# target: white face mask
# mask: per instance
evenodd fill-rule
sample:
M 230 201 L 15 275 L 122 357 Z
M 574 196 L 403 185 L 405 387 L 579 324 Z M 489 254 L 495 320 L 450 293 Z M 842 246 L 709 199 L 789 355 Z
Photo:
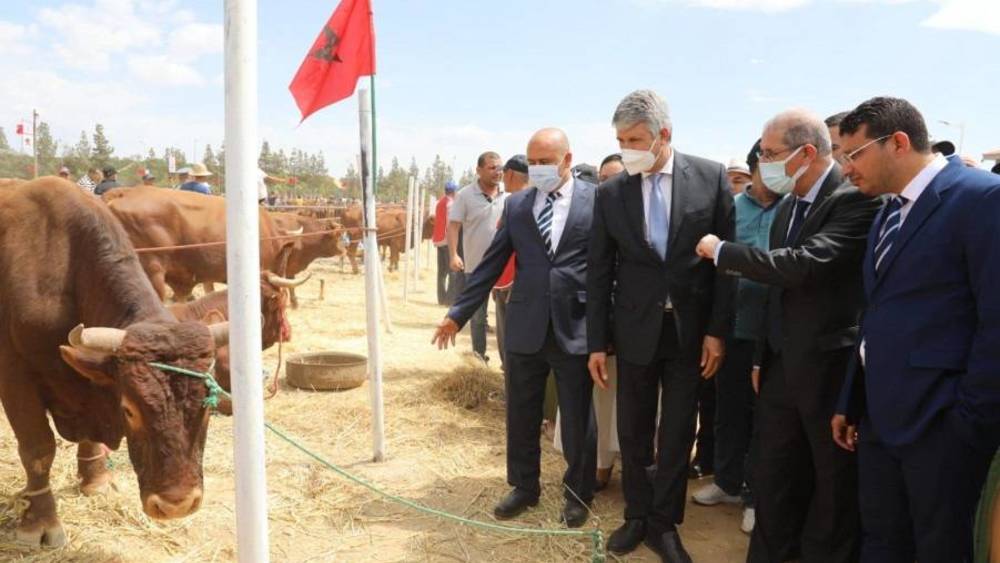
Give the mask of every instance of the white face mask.
M 761 180 L 769 190 L 779 195 L 784 195 L 790 193 L 794 188 L 797 181 L 805 172 L 808 168 L 808 165 L 804 165 L 797 170 L 792 176 L 788 176 L 785 170 L 787 162 L 795 156 L 802 148 L 801 145 L 786 158 L 780 161 L 768 162 L 760 162 L 759 165 Z
M 562 179 L 558 170 L 558 165 L 529 165 L 528 170 L 529 181 L 531 185 L 536 187 L 545 194 L 550 193 L 558 188 L 561 184 Z
M 654 164 L 658 155 L 653 149 L 656 143 L 656 138 L 653 142 L 648 150 L 621 149 L 622 162 L 628 174 L 633 175 L 649 171 Z

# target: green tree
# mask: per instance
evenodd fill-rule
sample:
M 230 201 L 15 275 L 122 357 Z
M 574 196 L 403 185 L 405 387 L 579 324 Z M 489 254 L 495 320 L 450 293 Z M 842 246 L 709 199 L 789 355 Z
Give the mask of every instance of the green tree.
M 347 197 L 358 199 L 361 197 L 361 184 L 360 175 L 353 161 L 350 161 L 344 176 L 341 179 L 341 184 Z
M 468 185 L 477 180 L 477 177 L 474 169 L 470 168 L 464 171 L 461 176 L 459 181 L 459 185 L 462 186 Z
M 203 163 L 210 171 L 215 172 L 218 170 L 218 162 L 210 144 L 206 145 L 206 146 L 202 161 Z
M 39 175 L 56 173 L 57 168 L 56 158 L 58 147 L 58 142 L 53 139 L 49 126 L 46 122 L 39 122 L 35 134 L 35 148 L 38 159 Z
M 94 165 L 100 166 L 104 166 L 108 164 L 114 153 L 114 148 L 111 144 L 105 133 L 103 125 L 99 123 L 95 125 L 95 131 L 93 135 L 93 146 L 91 155 L 91 159 Z
M 0 127 L 0 151 L 10 151 L 10 146 L 3 127 Z
M 451 166 L 447 165 L 437 154 L 432 164 L 425 172 L 424 178 L 421 182 L 421 185 L 427 193 L 434 194 L 437 198 L 443 190 L 445 183 L 449 180 L 453 179 L 453 172 Z

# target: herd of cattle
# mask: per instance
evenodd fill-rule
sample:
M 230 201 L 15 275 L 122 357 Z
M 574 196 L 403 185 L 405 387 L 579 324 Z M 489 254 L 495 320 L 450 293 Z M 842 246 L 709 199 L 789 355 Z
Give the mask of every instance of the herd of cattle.
M 105 457 L 126 438 L 129 456 L 137 477 L 143 511 L 153 519 L 184 518 L 200 507 L 203 486 L 202 457 L 210 414 L 203 403 L 208 393 L 204 381 L 152 367 L 153 362 L 201 372 L 211 369 L 226 390 L 229 386 L 227 293 L 223 290 L 189 301 L 196 284 L 226 283 L 224 198 L 152 187 L 117 188 L 97 199 L 74 184 L 52 176 L 31 181 L 0 179 L 0 399 L 15 436 L 27 483 L 18 500 L 24 509 L 16 530 L 16 541 L 33 546 L 60 546 L 66 541 L 48 479 L 57 448 L 49 416 L 60 436 L 76 444 L 82 493 L 100 493 L 110 481 Z M 347 254 L 357 274 L 356 248 L 363 231 L 361 207 L 336 210 L 328 218 L 259 210 L 260 241 L 262 340 L 264 349 L 291 336 L 286 314 L 286 292 L 306 280 L 300 274 L 317 258 Z M 380 208 L 376 224 L 380 247 L 389 249 L 390 269 L 395 269 L 404 246 L 405 208 Z M 430 235 L 433 217 L 423 222 L 423 239 Z M 175 302 L 165 304 L 170 287 Z

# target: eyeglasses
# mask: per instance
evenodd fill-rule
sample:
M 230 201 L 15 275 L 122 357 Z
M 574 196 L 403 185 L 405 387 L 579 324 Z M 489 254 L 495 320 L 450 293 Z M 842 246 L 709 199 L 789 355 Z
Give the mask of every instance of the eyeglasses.
M 796 147 L 788 148 L 778 151 L 772 151 L 768 150 L 762 151 L 758 151 L 756 154 L 759 160 L 765 162 L 771 162 L 776 160 L 780 155 L 799 149 L 803 145 Z
M 893 136 L 889 134 L 867 142 L 853 151 L 843 153 L 839 158 L 840 164 L 845 165 L 852 164 L 858 158 L 860 154 L 873 144 L 881 142 Z

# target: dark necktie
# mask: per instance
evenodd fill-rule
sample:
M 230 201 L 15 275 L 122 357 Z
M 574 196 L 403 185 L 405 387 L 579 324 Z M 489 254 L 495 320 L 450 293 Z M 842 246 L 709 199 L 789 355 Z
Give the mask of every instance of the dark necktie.
M 800 198 L 796 202 L 789 230 L 785 239 L 784 247 L 791 246 L 796 240 L 804 222 L 806 213 L 811 203 Z
M 901 225 L 901 208 L 906 203 L 906 199 L 901 196 L 895 196 L 886 204 L 885 215 L 880 235 L 874 251 L 876 273 L 881 274 L 881 267 L 883 260 L 889 252 L 899 233 Z
M 551 259 L 553 256 L 553 252 L 551 240 L 551 234 L 553 215 L 554 215 L 553 208 L 554 202 L 559 196 L 558 190 L 546 195 L 546 201 L 536 220 L 547 254 Z

